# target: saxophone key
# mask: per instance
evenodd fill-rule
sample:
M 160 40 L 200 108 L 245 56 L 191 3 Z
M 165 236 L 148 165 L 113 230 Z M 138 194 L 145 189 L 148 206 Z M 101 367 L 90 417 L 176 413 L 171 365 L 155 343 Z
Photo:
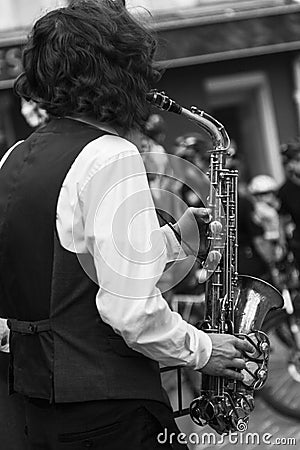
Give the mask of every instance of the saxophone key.
M 209 225 L 210 232 L 214 235 L 220 234 L 222 232 L 223 228 L 223 226 L 221 222 L 217 220 L 213 220 Z

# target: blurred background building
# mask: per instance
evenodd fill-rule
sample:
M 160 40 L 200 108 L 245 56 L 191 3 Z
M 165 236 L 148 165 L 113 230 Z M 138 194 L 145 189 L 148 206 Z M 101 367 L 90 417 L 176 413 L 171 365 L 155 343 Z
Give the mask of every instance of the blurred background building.
M 0 5 L 0 157 L 4 153 L 6 149 L 18 140 L 26 137 L 31 131 L 25 120 L 21 114 L 20 100 L 14 95 L 12 89 L 13 81 L 20 73 L 22 69 L 21 62 L 21 58 L 22 48 L 26 40 L 28 33 L 36 19 L 46 11 L 59 6 L 66 4 L 68 1 L 60 0 L 3 0 Z
M 284 142 L 299 133 L 300 73 L 299 68 L 300 30 L 300 3 L 280 0 L 266 0 L 238 1 L 196 0 L 188 7 L 162 11 L 155 17 L 157 30 L 161 42 L 159 58 L 167 69 L 160 83 L 160 87 L 182 104 L 198 106 L 214 116 L 225 125 L 230 135 L 237 144 L 238 151 L 247 168 L 246 176 L 251 177 L 259 173 L 266 173 L 281 181 L 283 176 L 279 151 L 280 143 Z M 168 117 L 169 129 L 168 138 L 172 139 L 174 131 L 180 133 L 193 126 L 174 116 Z
M 151 22 L 157 33 L 160 42 L 158 58 L 166 70 L 162 79 L 157 87 L 185 106 L 195 105 L 213 115 L 225 125 L 231 137 L 237 142 L 238 153 L 248 169 L 247 176 L 251 177 L 259 173 L 272 175 L 281 182 L 283 174 L 279 150 L 280 144 L 299 134 L 300 114 L 300 1 L 270 0 L 127 0 L 127 5 L 137 14 L 152 15 Z M 21 50 L 31 25 L 41 12 L 67 3 L 67 1 L 47 0 L 8 0 L 1 3 L 0 26 L 0 152 L 30 131 L 20 113 L 19 101 L 12 93 L 13 80 L 21 70 Z M 191 123 L 170 114 L 163 113 L 168 127 L 166 145 L 169 151 L 177 135 L 196 128 Z

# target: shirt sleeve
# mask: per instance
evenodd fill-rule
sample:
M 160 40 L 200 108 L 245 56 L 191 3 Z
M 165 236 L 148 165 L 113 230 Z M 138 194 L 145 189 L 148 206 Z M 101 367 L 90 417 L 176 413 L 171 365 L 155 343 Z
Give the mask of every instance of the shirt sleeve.
M 9 352 L 9 329 L 7 325 L 7 320 L 3 318 L 0 318 L 0 351 L 3 352 Z
M 199 369 L 205 365 L 211 354 L 212 345 L 209 336 L 183 320 L 179 314 L 171 310 L 156 285 L 169 259 L 178 256 L 180 252 L 179 245 L 171 230 L 161 229 L 159 225 L 141 156 L 137 151 L 121 153 L 95 169 L 79 193 L 79 201 L 83 218 L 86 247 L 93 257 L 99 289 L 96 300 L 97 307 L 101 318 L 123 337 L 129 347 L 165 365 L 175 365 L 180 364 Z

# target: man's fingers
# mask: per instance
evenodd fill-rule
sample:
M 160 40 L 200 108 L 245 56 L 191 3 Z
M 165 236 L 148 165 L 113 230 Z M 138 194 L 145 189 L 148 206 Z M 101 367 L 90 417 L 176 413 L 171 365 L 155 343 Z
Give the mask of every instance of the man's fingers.
M 234 344 L 236 348 L 247 353 L 251 353 L 250 354 L 255 352 L 255 348 L 245 339 L 243 339 L 237 338 Z
M 242 352 L 236 348 L 235 347 L 235 351 L 233 357 L 234 358 L 242 358 Z
M 240 372 L 237 372 L 233 370 L 229 369 L 225 369 L 223 373 L 223 376 L 227 378 L 236 380 L 241 381 L 242 381 L 244 377 L 243 376 Z
M 241 369 L 245 369 L 246 365 L 245 360 L 241 358 L 234 358 L 229 362 L 228 367 L 233 368 Z

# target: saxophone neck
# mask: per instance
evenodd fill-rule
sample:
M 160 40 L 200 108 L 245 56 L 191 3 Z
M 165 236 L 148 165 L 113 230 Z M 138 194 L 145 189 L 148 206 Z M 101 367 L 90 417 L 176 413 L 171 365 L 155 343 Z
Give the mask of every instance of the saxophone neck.
M 230 147 L 230 139 L 224 126 L 213 117 L 201 110 L 196 107 L 192 106 L 190 110 L 183 107 L 182 106 L 181 115 L 186 116 L 190 120 L 195 123 L 203 129 L 211 138 L 213 145 L 213 151 L 224 152 Z
M 213 145 L 213 151 L 224 152 L 230 147 L 230 139 L 223 125 L 210 115 L 196 107 L 192 106 L 190 110 L 183 107 L 170 98 L 163 92 L 159 92 L 156 90 L 151 90 L 146 96 L 147 101 L 162 110 L 172 112 L 176 114 L 182 115 L 202 128 L 211 137 Z

